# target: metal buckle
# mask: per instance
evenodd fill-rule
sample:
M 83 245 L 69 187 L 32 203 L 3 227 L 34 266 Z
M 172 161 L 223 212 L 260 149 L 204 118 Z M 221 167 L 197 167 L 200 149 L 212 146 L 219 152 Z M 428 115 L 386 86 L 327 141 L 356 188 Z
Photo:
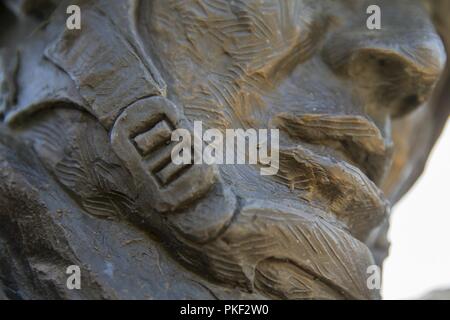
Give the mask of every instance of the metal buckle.
M 174 211 L 203 196 L 208 192 L 218 179 L 218 172 L 215 166 L 203 164 L 187 165 L 174 165 L 171 160 L 171 151 L 176 142 L 171 142 L 171 133 L 178 128 L 183 128 L 192 132 L 192 128 L 181 110 L 166 98 L 158 96 L 142 99 L 132 104 L 123 111 L 114 124 L 111 134 L 111 140 L 113 149 L 130 171 L 134 178 L 140 196 L 140 200 L 160 212 Z

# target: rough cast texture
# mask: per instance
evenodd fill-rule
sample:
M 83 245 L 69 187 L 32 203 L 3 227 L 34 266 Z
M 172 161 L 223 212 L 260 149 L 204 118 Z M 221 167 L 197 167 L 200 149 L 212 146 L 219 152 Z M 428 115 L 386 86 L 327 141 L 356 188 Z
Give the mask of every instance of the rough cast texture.
M 319 1 L 131 0 L 37 1 L 4 1 L 0 7 L 0 116 L 0 299 L 82 298 L 182 299 L 267 298 L 304 299 L 378 299 L 380 291 L 367 288 L 367 268 L 376 263 L 380 265 L 388 253 L 387 220 L 391 206 L 405 193 L 421 173 L 427 157 L 448 116 L 450 103 L 445 44 L 450 34 L 448 1 Z M 178 168 L 170 163 L 170 132 L 178 128 L 192 129 L 193 120 L 202 120 L 205 128 L 280 129 L 280 169 L 275 176 L 260 176 L 259 165 L 196 165 Z M 370 31 L 366 28 L 366 7 L 377 3 L 383 12 L 382 30 Z M 67 30 L 65 10 L 69 4 L 79 4 L 82 14 L 82 30 Z M 82 290 L 67 290 L 65 269 L 70 265 L 79 265 L 82 271 Z

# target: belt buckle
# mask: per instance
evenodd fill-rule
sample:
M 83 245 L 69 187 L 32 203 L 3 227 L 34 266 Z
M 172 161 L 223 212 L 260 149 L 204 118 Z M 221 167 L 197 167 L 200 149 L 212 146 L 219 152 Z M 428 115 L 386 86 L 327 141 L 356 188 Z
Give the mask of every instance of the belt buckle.
M 171 151 L 176 142 L 171 142 L 171 133 L 178 128 L 183 128 L 193 132 L 189 122 L 184 116 L 183 112 L 169 100 L 163 97 L 157 96 L 139 100 L 127 107 L 116 120 L 111 133 L 111 143 L 114 150 L 130 171 L 134 179 L 141 199 L 143 203 L 150 206 L 159 212 L 167 212 L 174 211 L 205 195 L 218 179 L 218 172 L 215 166 L 204 164 L 189 164 L 175 165 L 171 160 Z M 195 157 L 195 149 L 192 156 Z

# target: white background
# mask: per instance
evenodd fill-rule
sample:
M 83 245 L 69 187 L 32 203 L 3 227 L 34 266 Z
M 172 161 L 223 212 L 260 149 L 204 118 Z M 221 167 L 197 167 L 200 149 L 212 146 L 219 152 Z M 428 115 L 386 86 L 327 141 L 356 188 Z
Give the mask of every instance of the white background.
M 383 299 L 407 299 L 418 298 L 435 289 L 450 289 L 450 123 L 448 123 L 443 133 L 431 154 L 425 172 L 405 197 L 394 207 L 389 235 L 391 242 L 391 248 L 390 255 L 385 262 L 383 276 Z

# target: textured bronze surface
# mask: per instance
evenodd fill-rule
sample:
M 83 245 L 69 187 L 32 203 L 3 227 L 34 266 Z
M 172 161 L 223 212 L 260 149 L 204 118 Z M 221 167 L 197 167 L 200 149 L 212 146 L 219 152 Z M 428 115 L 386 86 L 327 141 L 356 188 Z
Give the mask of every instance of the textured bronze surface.
M 4 1 L 0 3 L 0 299 L 82 298 L 131 299 L 267 299 L 380 299 L 379 290 L 367 287 L 368 267 L 382 263 L 390 248 L 386 238 L 390 210 L 422 172 L 429 153 L 450 113 L 450 74 L 446 66 L 446 48 L 450 42 L 450 1 L 356 0 L 132 0 Z M 204 128 L 280 129 L 280 169 L 275 176 L 260 176 L 259 165 L 176 165 L 170 161 L 171 133 L 179 127 L 192 131 L 194 121 L 202 121 Z M 74 264 L 82 269 L 82 290 L 67 290 L 65 269 Z M 81 30 L 66 29 L 66 7 L 76 3 L 82 10 Z M 382 9 L 382 29 L 368 30 L 366 8 L 374 3 Z

